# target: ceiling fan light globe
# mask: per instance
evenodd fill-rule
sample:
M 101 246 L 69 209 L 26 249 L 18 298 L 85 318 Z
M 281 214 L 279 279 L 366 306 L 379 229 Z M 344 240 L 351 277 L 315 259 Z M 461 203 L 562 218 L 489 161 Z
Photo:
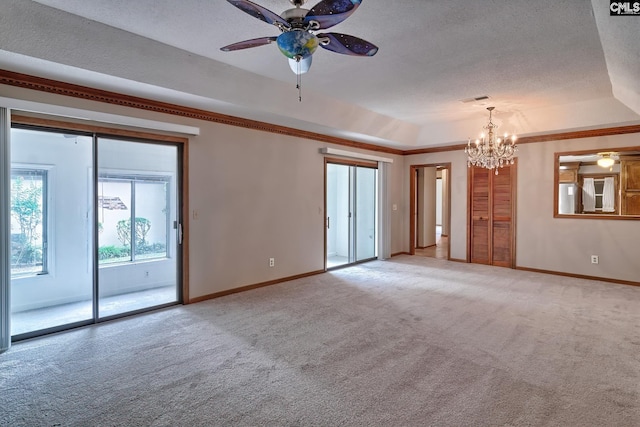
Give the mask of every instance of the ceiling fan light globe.
M 288 58 L 289 65 L 294 74 L 304 74 L 308 72 L 311 66 L 312 60 L 312 56 L 304 57 L 303 58 L 297 59 Z
M 281 33 L 276 40 L 279 50 L 287 57 L 293 59 L 297 57 L 305 58 L 311 56 L 317 48 L 319 44 L 318 37 L 313 34 L 306 31 L 297 30 Z

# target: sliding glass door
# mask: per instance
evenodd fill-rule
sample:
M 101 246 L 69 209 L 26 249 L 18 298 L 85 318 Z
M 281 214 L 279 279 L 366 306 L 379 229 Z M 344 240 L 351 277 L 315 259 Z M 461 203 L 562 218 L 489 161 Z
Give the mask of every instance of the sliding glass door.
M 92 256 L 94 223 L 93 218 L 94 189 L 90 177 L 93 154 L 93 141 L 91 135 L 15 128 L 11 132 L 11 197 L 10 201 L 11 221 L 10 241 L 11 249 L 11 326 L 13 337 L 39 330 L 46 330 L 92 319 L 94 257 Z
M 103 138 L 98 138 L 98 232 L 99 296 L 98 313 L 101 318 L 178 301 L 177 220 L 178 205 L 176 181 L 177 177 L 177 147 Z
M 179 149 L 177 145 L 114 139 L 93 134 L 28 127 L 16 127 L 11 130 L 10 210 L 11 300 L 11 334 L 14 340 L 96 322 L 103 319 L 180 302 L 180 268 L 181 264 L 179 202 Z
M 332 163 L 326 163 L 326 268 L 332 268 L 377 257 L 377 168 L 350 164 Z

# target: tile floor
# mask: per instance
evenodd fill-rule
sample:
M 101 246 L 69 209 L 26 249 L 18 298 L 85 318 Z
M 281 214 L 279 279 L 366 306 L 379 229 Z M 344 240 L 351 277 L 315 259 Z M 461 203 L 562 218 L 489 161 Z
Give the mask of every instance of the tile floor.
M 13 336 L 59 326 L 88 320 L 92 318 L 92 302 L 88 300 L 72 303 L 14 313 L 11 317 L 11 332 Z M 101 318 L 170 303 L 178 301 L 175 285 L 138 292 L 127 293 L 100 299 L 99 308 L 99 314 Z

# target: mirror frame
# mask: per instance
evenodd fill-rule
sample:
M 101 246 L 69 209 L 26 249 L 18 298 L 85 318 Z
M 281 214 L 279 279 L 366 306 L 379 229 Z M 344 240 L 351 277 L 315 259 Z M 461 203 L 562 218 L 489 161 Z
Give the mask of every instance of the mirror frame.
M 617 152 L 622 154 L 626 152 L 640 152 L 640 146 L 628 146 L 630 147 L 608 148 L 583 150 L 579 150 L 566 152 L 558 152 L 554 153 L 554 187 L 553 218 L 559 218 L 582 219 L 626 220 L 640 220 L 640 215 L 602 214 L 584 214 L 580 213 L 574 214 L 562 214 L 558 213 L 559 203 L 559 183 L 560 161 L 560 156 L 577 155 L 584 155 L 602 152 Z

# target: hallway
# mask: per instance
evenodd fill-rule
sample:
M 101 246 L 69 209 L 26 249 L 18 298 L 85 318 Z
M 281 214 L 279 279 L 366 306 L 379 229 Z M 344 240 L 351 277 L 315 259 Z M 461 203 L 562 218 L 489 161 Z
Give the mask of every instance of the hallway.
M 427 257 L 441 259 L 448 259 L 449 245 L 449 240 L 448 236 L 442 236 L 442 226 L 436 226 L 436 245 L 424 248 L 415 248 L 415 256 Z

